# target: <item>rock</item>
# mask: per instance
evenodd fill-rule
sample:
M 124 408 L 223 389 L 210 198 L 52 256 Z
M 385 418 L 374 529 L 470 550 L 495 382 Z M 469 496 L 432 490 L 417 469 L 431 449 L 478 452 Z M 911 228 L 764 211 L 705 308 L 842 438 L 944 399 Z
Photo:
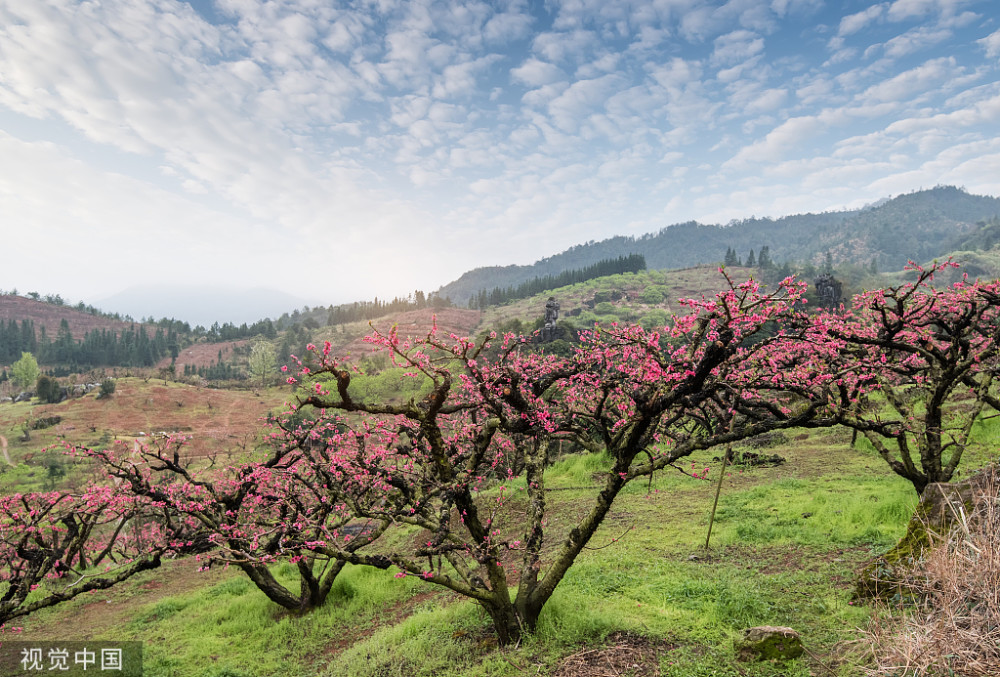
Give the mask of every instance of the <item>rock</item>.
M 979 473 L 961 482 L 928 484 L 921 496 L 919 504 L 909 522 L 906 533 L 897 545 L 884 554 L 873 559 L 861 571 L 855 586 L 854 600 L 891 600 L 897 602 L 912 601 L 919 595 L 905 584 L 906 574 L 934 541 L 945 538 L 956 523 L 960 510 L 968 514 L 973 505 L 975 496 L 991 488 L 995 492 L 1000 480 L 997 466 L 989 466 Z
M 745 630 L 743 639 L 736 643 L 736 658 L 741 661 L 760 660 L 789 660 L 801 656 L 804 650 L 799 633 L 792 628 L 779 626 L 759 626 Z

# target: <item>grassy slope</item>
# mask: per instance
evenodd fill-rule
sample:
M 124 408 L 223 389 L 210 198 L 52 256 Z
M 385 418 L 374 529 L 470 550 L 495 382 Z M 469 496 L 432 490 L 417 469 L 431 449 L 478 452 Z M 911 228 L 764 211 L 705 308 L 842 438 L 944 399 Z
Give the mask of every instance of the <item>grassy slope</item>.
M 579 327 L 591 326 L 594 321 L 633 320 L 657 309 L 670 313 L 680 311 L 677 299 L 712 295 L 725 286 L 725 280 L 717 266 L 700 266 L 678 270 L 648 270 L 633 274 L 613 275 L 563 287 L 503 305 L 486 309 L 483 313 L 479 330 L 487 329 L 517 318 L 529 326 L 544 315 L 545 303 L 549 296 L 554 296 L 560 304 L 560 319 L 569 319 Z M 622 291 L 626 297 L 611 303 L 615 308 L 614 314 L 601 317 L 586 308 L 586 303 L 594 298 L 595 293 Z M 662 293 L 664 299 L 662 303 L 642 304 L 638 297 L 649 287 L 653 287 Z M 726 271 L 737 282 L 745 280 L 755 272 L 752 268 L 732 267 Z M 581 315 L 571 316 L 573 309 L 581 309 Z

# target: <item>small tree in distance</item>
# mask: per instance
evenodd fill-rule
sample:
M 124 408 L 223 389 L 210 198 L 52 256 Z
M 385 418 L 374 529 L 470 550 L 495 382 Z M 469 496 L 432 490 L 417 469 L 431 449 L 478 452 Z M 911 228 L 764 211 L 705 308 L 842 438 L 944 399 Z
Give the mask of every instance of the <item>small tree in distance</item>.
M 12 380 L 15 386 L 25 389 L 35 384 L 40 374 L 40 370 L 34 356 L 29 352 L 22 352 L 21 356 L 12 366 Z
M 116 390 L 116 383 L 114 379 L 110 378 L 106 378 L 102 380 L 99 392 L 98 399 L 110 398 Z
M 248 360 L 248 368 L 252 379 L 258 383 L 262 387 L 273 381 L 277 374 L 277 362 L 274 349 L 269 342 L 263 340 L 259 340 L 253 343 Z
M 38 377 L 36 384 L 36 395 L 40 401 L 47 403 L 56 403 L 60 401 L 61 397 L 61 387 L 57 380 L 48 376 L 43 375 Z

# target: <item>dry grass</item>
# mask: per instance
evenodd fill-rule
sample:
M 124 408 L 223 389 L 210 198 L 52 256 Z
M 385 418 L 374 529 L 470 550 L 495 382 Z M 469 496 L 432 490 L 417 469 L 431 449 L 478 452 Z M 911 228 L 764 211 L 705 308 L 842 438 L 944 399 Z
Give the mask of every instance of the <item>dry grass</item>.
M 971 507 L 953 504 L 957 525 L 912 569 L 905 585 L 918 592 L 919 601 L 915 608 L 893 612 L 873 621 L 869 629 L 869 636 L 876 666 L 868 674 L 880 677 L 952 676 L 973 677 L 1000 675 L 1000 520 L 1000 486 L 993 482 L 974 496 Z

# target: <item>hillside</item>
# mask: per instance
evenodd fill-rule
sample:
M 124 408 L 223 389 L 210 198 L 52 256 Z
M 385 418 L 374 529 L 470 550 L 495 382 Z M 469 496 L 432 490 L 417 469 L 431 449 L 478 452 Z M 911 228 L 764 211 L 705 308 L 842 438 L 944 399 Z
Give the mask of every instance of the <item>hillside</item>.
M 480 311 L 455 308 L 447 308 L 437 309 L 427 308 L 418 310 L 405 311 L 396 315 L 379 318 L 370 323 L 359 321 L 339 325 L 335 328 L 328 327 L 317 332 L 315 338 L 317 342 L 330 341 L 334 354 L 360 359 L 372 352 L 372 347 L 364 341 L 364 337 L 370 334 L 373 327 L 383 332 L 387 332 L 395 325 L 401 338 L 420 338 L 426 336 L 435 325 L 440 336 L 445 337 L 453 333 L 460 336 L 472 336 L 480 324 L 481 316 Z
M 0 321 L 5 323 L 12 319 L 20 322 L 27 319 L 32 321 L 38 334 L 43 326 L 51 339 L 56 336 L 62 321 L 66 320 L 74 340 L 81 340 L 89 332 L 96 329 L 117 332 L 133 325 L 135 323 L 118 320 L 102 315 L 88 313 L 70 306 L 58 305 L 10 294 L 0 295 Z
M 286 388 L 273 388 L 256 392 L 212 389 L 157 379 L 116 378 L 116 391 L 110 398 L 98 399 L 96 392 L 56 404 L 31 403 L 0 403 L 0 437 L 4 437 L 15 468 L 0 467 L 0 487 L 32 486 L 42 480 L 41 468 L 59 455 L 58 450 L 47 451 L 64 440 L 76 444 L 99 446 L 110 444 L 112 440 L 125 440 L 128 444 L 160 433 L 181 434 L 190 438 L 185 447 L 187 453 L 196 456 L 228 453 L 248 444 L 252 446 L 261 430 L 263 417 L 270 411 L 280 410 L 291 397 Z M 30 440 L 23 440 L 23 426 L 39 426 L 30 431 Z M 74 462 L 66 458 L 63 463 L 67 465 Z
M 834 263 L 869 265 L 872 261 L 882 270 L 900 269 L 908 260 L 926 260 L 957 248 L 1000 211 L 1000 198 L 971 195 L 955 187 L 940 187 L 895 197 L 865 209 L 788 216 L 777 219 L 750 218 L 725 225 L 707 225 L 691 222 L 665 227 L 658 232 L 636 237 L 617 236 L 598 242 L 579 245 L 530 265 L 476 268 L 436 292 L 462 306 L 479 290 L 516 285 L 533 278 L 591 265 L 601 260 L 637 253 L 644 255 L 649 269 L 673 269 L 721 262 L 727 249 L 731 246 L 743 258 L 767 245 L 772 260 L 822 263 L 829 252 Z

